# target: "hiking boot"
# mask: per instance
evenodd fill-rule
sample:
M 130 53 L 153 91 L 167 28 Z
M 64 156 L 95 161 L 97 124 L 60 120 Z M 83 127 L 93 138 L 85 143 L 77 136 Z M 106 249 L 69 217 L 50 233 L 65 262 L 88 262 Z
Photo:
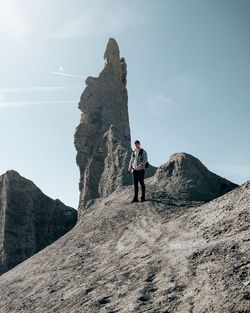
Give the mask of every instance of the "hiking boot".
M 133 198 L 133 200 L 129 203 L 139 202 L 138 198 Z

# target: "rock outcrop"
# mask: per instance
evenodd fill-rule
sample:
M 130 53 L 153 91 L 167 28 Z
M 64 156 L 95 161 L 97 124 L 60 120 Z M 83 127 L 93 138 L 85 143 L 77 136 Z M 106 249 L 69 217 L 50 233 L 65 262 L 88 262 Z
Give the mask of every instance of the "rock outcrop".
M 47 246 L 69 231 L 76 224 L 77 218 L 77 211 L 70 207 L 66 206 L 58 199 L 54 200 L 45 195 L 32 181 L 22 177 L 17 171 L 10 170 L 0 176 L 0 274 L 7 271 Z
M 176 207 L 161 202 L 149 201 L 143 203 L 127 204 L 132 192 L 133 186 L 124 187 L 107 197 L 98 199 L 92 208 L 87 209 L 83 219 L 79 220 L 74 228 L 49 246 L 39 252 L 0 277 L 0 307 L 3 312 L 15 313 L 20 312 L 88 313 L 111 312 L 128 313 L 135 312 L 164 313 L 169 312 L 188 313 L 210 313 L 249 312 L 249 296 L 250 278 L 249 274 L 250 250 L 250 180 L 241 186 L 212 201 L 197 207 Z
M 250 260 L 250 181 L 239 186 L 211 172 L 196 158 L 186 153 L 176 153 L 171 156 L 169 161 L 159 167 L 153 176 L 145 179 L 147 201 L 130 204 L 133 188 L 127 167 L 131 151 L 127 104 L 126 75 L 126 66 L 124 58 L 120 59 L 118 46 L 114 39 L 110 39 L 105 54 L 105 66 L 98 78 L 87 78 L 87 84 L 78 107 L 82 110 L 81 120 L 75 134 L 75 145 L 77 152 L 77 163 L 80 169 L 80 190 L 79 217 L 84 213 L 84 218 L 79 218 L 75 227 L 51 244 L 9 271 L 0 276 L 0 307 L 3 312 L 15 313 L 19 312 L 90 313 L 109 312 L 130 313 L 134 312 L 165 313 L 219 313 L 238 313 L 249 312 L 250 286 L 249 268 Z M 1 207 L 7 207 L 6 197 L 1 197 Z M 40 197 L 36 203 L 44 203 Z M 27 199 L 19 194 L 16 198 Z
M 181 152 L 182 153 L 175 153 L 171 155 L 169 161 L 161 165 L 153 176 L 147 180 L 148 193 L 151 197 L 163 200 L 167 199 L 184 204 L 184 203 L 207 202 L 216 198 L 230 191 L 238 186 L 238 185 L 208 170 L 206 166 L 198 159 L 190 154 Z
M 132 185 L 132 179 L 131 174 L 127 170 L 132 150 L 128 111 L 128 98 L 126 85 L 127 81 L 127 67 L 124 57 L 120 58 L 120 54 L 118 45 L 114 38 L 110 38 L 108 42 L 104 56 L 104 68 L 97 78 L 91 77 L 87 77 L 86 82 L 86 87 L 82 94 L 78 107 L 81 111 L 80 124 L 77 126 L 74 137 L 74 144 L 77 151 L 76 162 L 80 170 L 80 181 L 79 186 L 80 194 L 80 198 L 78 210 L 78 216 L 80 216 L 85 207 L 91 205 L 93 199 L 100 197 L 105 197 L 121 186 Z M 156 169 L 152 166 L 146 173 L 146 177 L 153 175 Z

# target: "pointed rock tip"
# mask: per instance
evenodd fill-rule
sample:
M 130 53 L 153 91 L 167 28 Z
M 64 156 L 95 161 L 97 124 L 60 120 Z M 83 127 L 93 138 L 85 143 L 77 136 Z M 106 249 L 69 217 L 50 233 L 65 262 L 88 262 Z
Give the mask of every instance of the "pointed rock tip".
M 20 177 L 20 175 L 17 171 L 13 170 L 8 170 L 2 175 L 11 176 L 16 176 Z
M 161 169 L 165 168 L 165 167 L 174 162 L 175 163 L 180 165 L 178 166 L 186 166 L 189 164 L 203 165 L 204 166 L 200 160 L 194 156 L 188 153 L 184 152 L 176 152 L 172 154 L 171 154 L 168 160 L 167 160 L 158 167 L 158 171 Z
M 197 158 L 190 154 L 183 152 L 175 152 L 177 153 L 172 153 L 174 154 L 170 155 L 169 161 L 170 161 L 185 160 L 183 159 L 187 160 L 189 159 L 190 160 L 196 160 L 200 161 Z
M 104 60 L 107 60 L 108 62 L 112 61 L 111 62 L 115 59 L 119 59 L 120 58 L 120 54 L 119 47 L 115 39 L 113 38 L 109 38 L 108 45 L 107 43 L 106 49 L 104 55 Z

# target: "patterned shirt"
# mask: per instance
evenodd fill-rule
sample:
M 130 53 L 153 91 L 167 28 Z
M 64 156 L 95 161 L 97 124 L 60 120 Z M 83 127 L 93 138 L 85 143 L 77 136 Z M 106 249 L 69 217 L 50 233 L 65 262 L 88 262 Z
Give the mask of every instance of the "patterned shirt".
M 141 165 L 141 169 L 144 169 L 145 171 L 145 165 L 148 160 L 147 156 L 147 152 L 143 149 L 143 153 L 139 155 L 139 152 L 141 148 L 140 149 L 136 149 L 136 147 L 133 152 L 131 154 L 131 158 L 129 164 L 130 168 L 131 166 L 131 171 L 132 173 L 135 168 L 136 170 L 136 166 L 140 164 Z

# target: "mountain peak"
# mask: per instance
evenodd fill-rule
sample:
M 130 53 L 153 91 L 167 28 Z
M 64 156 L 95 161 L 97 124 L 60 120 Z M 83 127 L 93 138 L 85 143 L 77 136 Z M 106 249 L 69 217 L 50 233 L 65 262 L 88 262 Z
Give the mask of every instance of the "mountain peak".
M 16 171 L 12 169 L 11 170 L 7 170 L 6 172 L 1 175 L 3 175 L 7 177 L 21 177 L 21 175 Z
M 1 233 L 0 240 L 0 267 L 0 274 L 8 270 L 28 258 L 54 241 L 64 234 L 76 224 L 77 218 L 77 211 L 70 207 L 64 205 L 61 201 L 52 199 L 44 194 L 31 180 L 27 179 L 14 170 L 9 170 L 0 176 L 0 229 Z
M 179 152 L 171 155 L 168 161 L 161 165 L 156 171 L 153 177 L 149 178 L 148 187 L 155 192 L 154 194 L 160 193 L 179 199 L 191 201 L 209 201 L 220 196 L 229 191 L 237 187 L 238 185 L 212 172 L 197 158 L 190 154 L 183 152 Z

